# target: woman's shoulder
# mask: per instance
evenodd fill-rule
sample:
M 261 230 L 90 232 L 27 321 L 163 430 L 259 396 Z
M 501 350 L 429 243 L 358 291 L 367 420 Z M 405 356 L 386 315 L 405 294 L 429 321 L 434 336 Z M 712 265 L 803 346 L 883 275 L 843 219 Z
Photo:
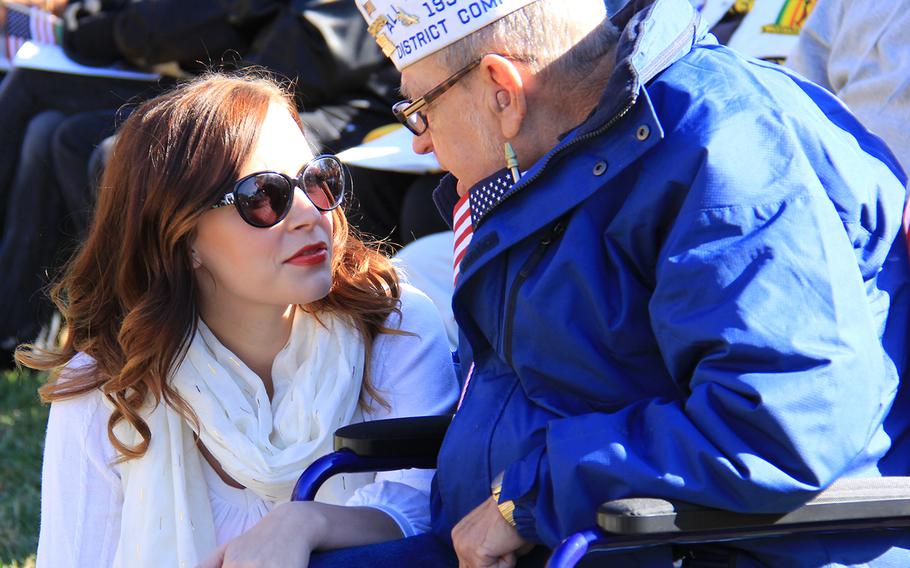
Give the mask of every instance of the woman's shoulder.
M 55 426 L 80 436 L 86 436 L 99 429 L 104 430 L 111 413 L 110 409 L 105 403 L 103 395 L 100 389 L 94 389 L 82 394 L 70 397 L 60 398 L 51 403 L 49 428 Z M 64 385 L 75 377 L 91 371 L 95 363 L 94 359 L 88 355 L 80 352 L 76 354 L 61 371 L 58 380 L 58 384 Z
M 68 373 L 77 372 L 84 372 L 95 366 L 95 361 L 89 354 L 82 352 L 77 352 L 70 360 L 64 368 L 61 378 L 65 378 Z
M 89 355 L 83 352 L 77 352 L 70 360 L 60 371 L 55 384 L 65 387 L 67 383 L 73 380 L 80 379 L 93 372 L 95 367 L 95 360 Z M 89 405 L 100 403 L 103 399 L 100 389 L 94 389 L 81 395 L 70 397 L 59 398 L 52 403 L 52 407 L 59 403 L 67 403 L 74 402 L 75 405 Z
M 65 464 L 73 465 L 76 461 L 87 460 L 100 470 L 113 473 L 114 468 L 110 465 L 117 457 L 107 434 L 107 427 L 112 411 L 106 402 L 100 389 L 93 389 L 89 391 L 75 396 L 57 399 L 51 403 L 48 421 L 45 454 L 45 460 L 54 455 Z M 73 379 L 74 373 L 90 372 L 95 360 L 84 354 L 77 354 L 61 372 L 59 382 L 63 383 Z
M 448 341 L 440 316 L 433 302 L 424 294 L 409 284 L 401 284 L 400 314 L 393 313 L 387 321 L 386 327 L 393 332 L 380 335 L 374 344 L 371 365 L 371 381 L 393 409 L 387 416 L 381 412 L 369 418 L 443 414 L 451 411 L 457 396 L 457 388 Z
M 430 331 L 444 330 L 441 317 L 435 305 L 427 295 L 417 288 L 410 284 L 403 282 L 400 284 L 399 311 L 391 313 L 386 320 L 385 327 L 392 330 L 405 332 L 420 335 L 421 330 Z

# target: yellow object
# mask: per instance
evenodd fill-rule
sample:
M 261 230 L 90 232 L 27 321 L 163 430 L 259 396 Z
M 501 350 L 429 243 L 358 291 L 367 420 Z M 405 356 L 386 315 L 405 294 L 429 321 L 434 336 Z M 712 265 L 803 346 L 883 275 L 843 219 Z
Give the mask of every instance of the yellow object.
M 751 11 L 754 6 L 754 0 L 736 0 L 731 10 L 738 14 L 745 14 Z
M 513 179 L 513 183 L 517 183 L 521 177 L 517 155 L 511 143 L 507 142 L 504 145 L 504 152 L 506 161 L 506 165 L 510 172 Z
M 516 523 L 514 519 L 514 514 L 515 506 L 514 501 L 510 500 L 500 503 L 499 501 L 501 494 L 502 486 L 501 483 L 492 488 L 492 498 L 496 503 L 500 513 L 509 525 L 516 528 Z
M 365 136 L 362 142 L 363 144 L 370 142 L 404 127 L 400 124 L 396 123 L 392 123 L 374 129 Z

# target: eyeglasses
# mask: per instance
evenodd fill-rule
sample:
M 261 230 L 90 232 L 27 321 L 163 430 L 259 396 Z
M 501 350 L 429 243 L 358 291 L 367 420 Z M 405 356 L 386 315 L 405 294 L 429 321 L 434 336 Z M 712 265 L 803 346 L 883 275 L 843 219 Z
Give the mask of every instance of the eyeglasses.
M 232 191 L 226 194 L 219 202 L 212 206 L 213 209 L 233 204 L 243 220 L 252 226 L 260 228 L 272 227 L 282 221 L 290 211 L 293 201 L 294 188 L 300 187 L 314 206 L 320 211 L 325 212 L 333 210 L 343 202 L 347 180 L 343 166 L 338 158 L 332 155 L 320 155 L 307 163 L 296 178 L 277 172 L 257 172 L 244 177 L 235 183 Z
M 480 64 L 483 58 L 478 58 L 452 75 L 422 96 L 415 99 L 410 99 L 398 102 L 391 108 L 395 117 L 416 136 L 422 135 L 428 129 L 428 120 L 423 110 L 432 102 L 453 86 L 469 72 Z

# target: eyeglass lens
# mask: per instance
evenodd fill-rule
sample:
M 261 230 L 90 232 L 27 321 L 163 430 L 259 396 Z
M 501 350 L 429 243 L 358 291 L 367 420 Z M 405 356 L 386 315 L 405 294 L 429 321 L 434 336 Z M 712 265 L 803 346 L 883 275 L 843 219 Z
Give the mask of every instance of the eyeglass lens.
M 407 118 L 407 124 L 412 133 L 419 136 L 426 131 L 428 124 L 423 111 L 416 111 Z
M 312 203 L 321 210 L 329 210 L 338 205 L 343 197 L 344 187 L 344 175 L 340 162 L 334 159 L 319 159 L 309 164 L 298 179 L 298 184 L 304 189 Z
M 315 207 L 323 211 L 331 210 L 342 202 L 344 190 L 344 175 L 340 162 L 330 156 L 311 161 L 296 180 L 278 173 L 268 172 L 259 173 L 241 181 L 235 188 L 235 202 L 243 218 L 252 225 L 258 227 L 270 227 L 281 221 L 289 212 L 293 199 L 292 181 L 302 188 Z

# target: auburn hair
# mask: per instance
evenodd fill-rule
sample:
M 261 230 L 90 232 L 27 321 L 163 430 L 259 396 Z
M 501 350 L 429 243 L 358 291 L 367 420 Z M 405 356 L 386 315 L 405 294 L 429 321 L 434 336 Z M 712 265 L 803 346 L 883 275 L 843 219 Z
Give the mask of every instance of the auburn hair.
M 71 398 L 99 388 L 114 407 L 108 425 L 108 436 L 123 460 L 143 456 L 152 436 L 139 411 L 146 401 L 165 402 L 195 422 L 195 415 L 167 381 L 183 358 L 196 329 L 198 287 L 191 259 L 191 244 L 198 219 L 230 189 L 255 146 L 269 106 L 275 102 L 282 103 L 303 131 L 293 99 L 287 89 L 260 73 L 228 74 L 211 72 L 140 105 L 121 126 L 101 181 L 96 208 L 87 238 L 68 263 L 50 293 L 69 330 L 61 346 L 47 349 L 31 345 L 20 346 L 15 356 L 21 365 L 50 372 L 49 382 L 38 391 L 45 402 Z M 333 284 L 327 297 L 302 307 L 315 314 L 331 312 L 348 318 L 364 338 L 366 358 L 360 405 L 364 405 L 367 395 L 387 406 L 371 384 L 369 374 L 371 346 L 390 314 L 399 311 L 399 282 L 390 261 L 373 245 L 362 242 L 352 231 L 340 206 L 332 212 L 334 225 L 332 270 Z M 114 427 L 125 419 L 142 437 L 135 447 L 128 447 L 114 435 Z M 79 352 L 89 355 L 95 362 L 77 370 L 66 366 Z

